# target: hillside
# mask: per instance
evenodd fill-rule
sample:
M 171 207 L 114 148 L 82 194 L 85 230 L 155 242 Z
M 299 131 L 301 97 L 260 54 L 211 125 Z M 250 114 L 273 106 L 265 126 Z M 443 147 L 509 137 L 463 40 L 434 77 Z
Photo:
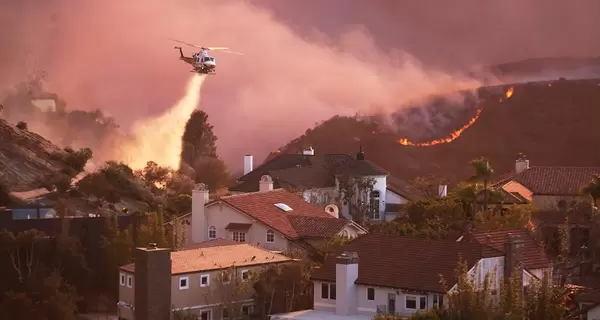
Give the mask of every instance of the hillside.
M 512 170 L 516 156 L 520 152 L 526 153 L 533 165 L 578 166 L 600 166 L 600 153 L 597 149 L 600 133 L 596 128 L 600 115 L 600 80 L 557 80 L 559 81 L 518 84 L 514 84 L 514 94 L 510 100 L 500 102 L 500 96 L 489 88 L 480 89 L 478 106 L 482 108 L 480 117 L 453 142 L 423 147 L 401 145 L 397 142 L 401 136 L 397 133 L 387 133 L 370 121 L 359 121 L 349 118 L 336 117 L 313 129 L 280 149 L 282 153 L 296 152 L 311 144 L 317 153 L 355 153 L 362 143 L 367 158 L 384 167 L 403 180 L 431 174 L 446 178 L 452 182 L 468 177 L 472 173 L 467 161 L 483 155 L 490 159 L 498 174 Z M 468 123 L 477 111 L 472 107 L 461 120 L 453 121 L 454 129 Z M 452 129 L 438 132 L 438 138 L 446 138 Z M 408 135 L 409 140 L 419 138 Z
M 61 160 L 65 152 L 38 134 L 25 130 L 21 130 L 1 119 L 0 120 L 0 179 L 7 184 L 11 191 L 27 191 L 35 188 L 36 183 L 48 174 L 57 172 L 67 167 L 66 163 Z

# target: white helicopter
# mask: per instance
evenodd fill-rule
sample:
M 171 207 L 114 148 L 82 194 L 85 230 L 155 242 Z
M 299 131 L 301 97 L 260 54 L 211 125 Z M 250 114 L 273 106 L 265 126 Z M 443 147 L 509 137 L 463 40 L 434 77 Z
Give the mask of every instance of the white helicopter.
M 201 51 L 193 54 L 192 57 L 186 57 L 183 53 L 182 48 L 178 46 L 173 47 L 180 51 L 180 60 L 192 65 L 193 69 L 191 72 L 195 72 L 201 74 L 208 74 L 212 75 L 216 74 L 216 62 L 214 57 L 208 55 L 208 51 L 221 51 L 238 55 L 242 55 L 242 53 L 230 51 L 224 47 L 204 47 L 196 45 L 173 39 L 169 39 L 183 44 L 201 49 Z

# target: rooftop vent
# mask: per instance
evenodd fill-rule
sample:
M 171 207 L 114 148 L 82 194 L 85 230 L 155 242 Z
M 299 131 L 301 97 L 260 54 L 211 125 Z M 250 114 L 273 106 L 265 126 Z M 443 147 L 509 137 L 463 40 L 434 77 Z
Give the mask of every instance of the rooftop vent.
M 282 203 L 276 203 L 275 206 L 281 210 L 287 212 L 289 212 L 293 210 L 291 207 L 286 204 Z

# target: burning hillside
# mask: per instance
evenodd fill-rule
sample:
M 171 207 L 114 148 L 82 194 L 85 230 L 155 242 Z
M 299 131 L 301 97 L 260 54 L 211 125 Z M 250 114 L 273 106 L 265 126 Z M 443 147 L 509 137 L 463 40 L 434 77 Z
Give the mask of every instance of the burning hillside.
M 281 149 L 282 153 L 297 152 L 310 144 L 318 152 L 354 154 L 361 143 L 364 147 L 367 157 L 403 179 L 434 174 L 456 181 L 471 174 L 471 169 L 467 164 L 469 160 L 481 156 L 489 157 L 499 173 L 511 170 L 514 164 L 514 157 L 520 152 L 526 153 L 533 162 L 542 165 L 583 166 L 599 165 L 600 155 L 588 146 L 595 145 L 600 138 L 595 122 L 600 116 L 597 106 L 600 101 L 600 80 L 564 80 L 517 84 L 510 88 L 487 87 L 480 90 L 478 108 L 473 108 L 461 123 L 457 131 L 449 130 L 437 135 L 447 137 L 435 141 L 417 142 L 409 140 L 399 140 L 398 134 L 387 132 L 370 121 L 358 121 L 352 118 L 336 117 L 307 132 Z M 426 148 L 411 147 L 420 145 L 431 146 Z
M 450 133 L 447 137 L 433 140 L 426 142 L 414 142 L 410 141 L 406 138 L 401 138 L 397 141 L 402 145 L 409 146 L 431 146 L 439 144 L 451 142 L 460 137 L 462 133 L 473 125 L 479 118 L 483 109 L 481 107 L 476 109 L 475 114 L 467 123 L 458 129 Z M 505 94 L 505 99 L 510 99 L 513 95 L 514 91 L 514 87 L 510 87 Z M 499 99 L 499 102 L 503 102 L 503 99 Z

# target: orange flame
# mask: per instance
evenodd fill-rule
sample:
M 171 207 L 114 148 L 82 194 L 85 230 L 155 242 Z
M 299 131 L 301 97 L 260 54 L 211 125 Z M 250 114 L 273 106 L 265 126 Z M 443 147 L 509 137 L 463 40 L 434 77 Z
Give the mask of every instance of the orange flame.
M 512 97 L 514 92 L 514 88 L 512 87 L 508 89 L 505 94 L 507 100 L 508 99 Z
M 479 108 L 476 112 L 475 116 L 466 124 L 459 129 L 451 133 L 448 137 L 427 142 L 421 143 L 416 143 L 412 142 L 405 138 L 401 138 L 398 142 L 403 145 L 408 146 L 429 146 L 451 142 L 458 138 L 463 132 L 474 124 L 478 119 L 483 109 Z

